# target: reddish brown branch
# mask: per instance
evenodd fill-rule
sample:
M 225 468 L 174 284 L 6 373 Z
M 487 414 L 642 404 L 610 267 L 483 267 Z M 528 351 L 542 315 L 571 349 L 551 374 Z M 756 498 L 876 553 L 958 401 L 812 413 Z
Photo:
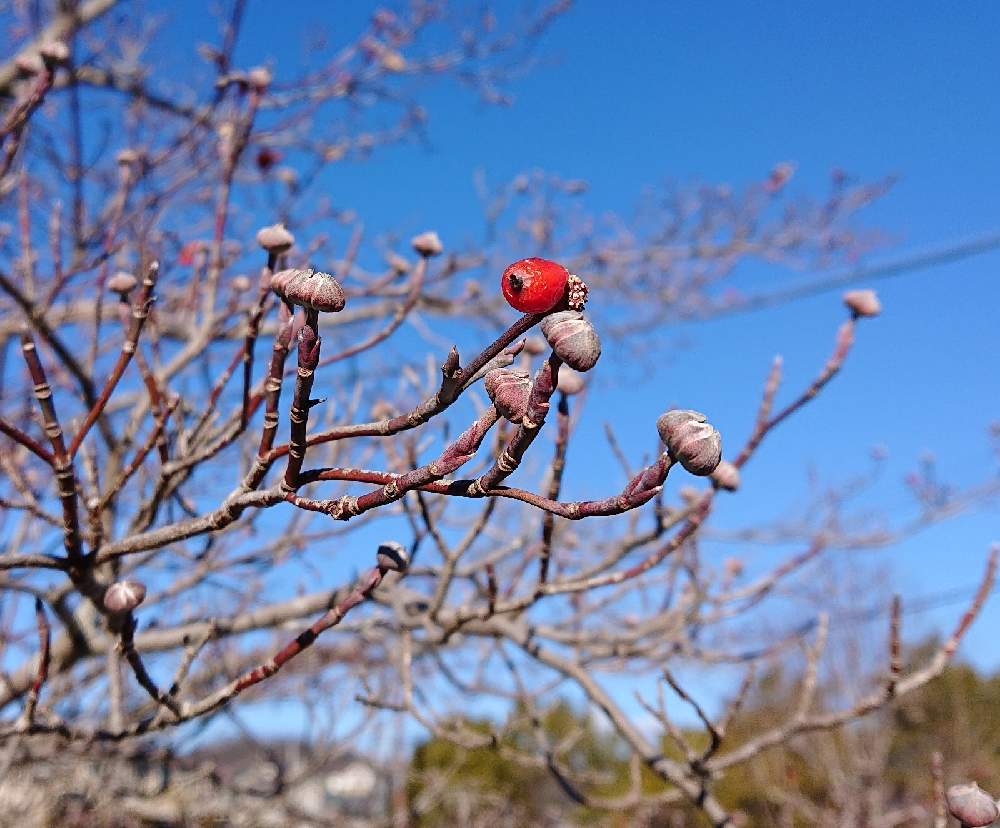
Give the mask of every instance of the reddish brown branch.
M 30 727 L 33 722 L 41 690 L 47 679 L 50 665 L 51 640 L 51 630 L 41 598 L 35 597 L 35 614 L 39 643 L 39 653 L 36 674 L 26 698 L 21 720 L 23 726 Z
M 4 419 L 0 417 L 0 431 L 22 445 L 48 464 L 52 465 L 54 461 L 53 455 L 31 437 L 23 432 L 18 427 Z
M 159 264 L 154 260 L 147 269 L 140 293 L 132 309 L 132 323 L 128 334 L 122 345 L 120 354 L 109 377 L 72 441 L 69 448 L 69 457 L 73 458 L 90 429 L 103 412 L 114 390 L 132 359 L 138 346 L 137 344 L 154 299 L 152 292 L 155 286 L 159 270 Z

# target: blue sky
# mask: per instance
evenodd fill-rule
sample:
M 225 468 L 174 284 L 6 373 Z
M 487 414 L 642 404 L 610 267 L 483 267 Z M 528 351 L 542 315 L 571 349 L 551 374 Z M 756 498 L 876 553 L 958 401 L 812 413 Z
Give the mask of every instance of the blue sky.
M 995 89 L 1000 62 L 995 43 L 1000 7 L 987 4 L 948 8 L 933 3 L 735 4 L 636 2 L 619 5 L 583 0 L 551 28 L 535 53 L 542 65 L 512 85 L 514 108 L 488 108 L 450 86 L 431 87 L 423 98 L 430 114 L 430 146 L 390 148 L 370 163 L 339 167 L 328 186 L 374 225 L 434 226 L 453 244 L 480 232 L 473 176 L 480 168 L 496 182 L 533 167 L 590 181 L 587 207 L 626 214 L 644 187 L 663 180 L 747 183 L 786 159 L 798 164 L 792 192 L 822 196 L 831 169 L 838 166 L 867 181 L 898 174 L 898 185 L 865 213 L 867 222 L 895 240 L 885 253 L 918 250 L 1000 228 L 998 140 L 1000 109 Z M 1000 415 L 996 354 L 1000 348 L 996 253 L 877 284 L 886 309 L 882 318 L 862 327 L 848 368 L 819 400 L 780 430 L 747 469 L 744 490 L 719 509 L 719 525 L 742 527 L 804 505 L 809 471 L 830 482 L 844 481 L 869 469 L 868 448 L 883 443 L 890 451 L 881 478 L 861 507 L 904 517 L 909 499 L 901 480 L 926 449 L 935 452 L 943 478 L 961 485 L 997 474 L 985 428 Z M 677 328 L 685 347 L 668 353 L 659 368 L 629 388 L 605 387 L 592 394 L 571 461 L 583 466 L 569 495 L 589 495 L 615 470 L 607 451 L 581 448 L 600 439 L 602 421 L 612 418 L 632 458 L 647 450 L 654 416 L 671 402 L 709 412 L 732 446 L 745 439 L 764 375 L 775 352 L 785 355 L 785 398 L 808 382 L 825 360 L 842 313 L 837 292 L 758 312 Z M 888 567 L 894 588 L 914 598 L 975 584 L 990 542 L 1000 538 L 995 507 L 939 526 L 887 552 L 844 554 L 845 566 Z M 317 22 L 345 35 L 355 31 L 370 7 L 301 2 L 286 21 L 263 27 L 264 5 L 250 3 L 242 59 L 248 63 L 273 55 L 278 79 L 294 57 L 297 33 Z M 990 631 L 1000 619 L 1000 606 L 990 606 L 962 651 L 984 666 L 1000 666 Z M 911 635 L 951 622 L 960 607 L 952 605 L 907 619 Z M 604 363 L 602 376 L 608 382 L 618 366 Z
M 895 239 L 885 255 L 956 242 L 1000 227 L 1000 102 L 998 98 L 1000 5 L 911 2 L 813 4 L 580 1 L 546 33 L 536 53 L 540 66 L 511 85 L 513 108 L 489 108 L 453 85 L 432 85 L 421 98 L 430 113 L 429 143 L 383 149 L 370 163 L 338 165 L 323 187 L 338 203 L 356 208 L 370 228 L 437 229 L 449 246 L 477 239 L 482 227 L 473 179 L 478 169 L 497 182 L 532 167 L 588 181 L 587 208 L 627 215 L 645 186 L 666 180 L 748 184 L 784 160 L 798 164 L 791 192 L 821 196 L 834 166 L 867 181 L 898 174 L 897 186 L 865 213 L 865 221 Z M 808 503 L 811 472 L 828 482 L 844 482 L 870 469 L 869 448 L 884 444 L 890 451 L 879 482 L 860 506 L 901 519 L 913 511 L 902 479 L 926 449 L 935 452 L 943 479 L 965 485 L 998 474 L 985 429 L 1000 416 L 998 253 L 878 283 L 885 314 L 860 329 L 856 351 L 842 376 L 818 399 L 771 438 L 745 471 L 743 491 L 721 502 L 715 525 L 734 529 L 795 512 Z M 603 361 L 570 455 L 568 497 L 599 496 L 621 485 L 600 431 L 612 419 L 627 454 L 637 459 L 650 448 L 655 417 L 671 403 L 708 412 L 730 448 L 745 440 L 772 355 L 784 354 L 786 382 L 778 404 L 806 385 L 826 359 L 843 311 L 836 291 L 762 311 L 677 327 L 662 361 L 644 375 L 612 351 Z M 975 586 L 990 543 L 1000 539 L 996 505 L 935 527 L 887 551 L 835 553 L 835 567 L 883 573 L 908 602 Z M 334 44 L 348 40 L 361 28 L 373 5 L 299 0 L 285 8 L 250 0 L 237 65 L 272 62 L 278 82 L 300 64 L 303 35 L 325 25 Z M 215 42 L 215 27 L 203 3 L 179 0 L 151 48 L 169 74 L 192 66 L 191 38 Z M 961 653 L 989 670 L 1000 666 L 992 632 L 1000 621 L 1000 600 L 993 601 L 967 639 Z M 910 638 L 953 624 L 962 604 L 952 604 L 907 616 L 903 628 Z M 751 566 L 762 566 L 777 553 L 766 546 L 741 549 L 713 540 L 705 554 L 744 556 Z M 888 589 L 876 583 L 871 600 L 884 603 Z M 636 382 L 613 382 L 622 369 Z M 512 260 L 532 251 L 510 251 Z

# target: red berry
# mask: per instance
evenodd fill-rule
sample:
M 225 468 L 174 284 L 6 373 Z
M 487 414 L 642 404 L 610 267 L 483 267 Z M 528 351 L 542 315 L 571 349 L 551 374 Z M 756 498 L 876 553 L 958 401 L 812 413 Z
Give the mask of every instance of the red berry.
M 501 287 L 504 297 L 512 307 L 525 313 L 543 313 L 552 309 L 564 298 L 569 277 L 567 269 L 558 263 L 540 258 L 526 258 L 509 265 L 504 271 L 501 278 Z

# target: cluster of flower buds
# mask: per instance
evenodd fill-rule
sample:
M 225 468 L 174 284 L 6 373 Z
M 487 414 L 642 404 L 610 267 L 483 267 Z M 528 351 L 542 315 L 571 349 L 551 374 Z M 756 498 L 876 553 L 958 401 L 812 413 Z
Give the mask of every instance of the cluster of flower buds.
M 346 301 L 344 292 L 340 284 L 331 274 L 310 269 L 287 269 L 274 274 L 271 279 L 271 288 L 279 298 L 290 304 L 321 312 L 338 312 L 344 308 Z
M 578 311 L 569 310 L 551 314 L 541 321 L 541 331 L 557 356 L 574 371 L 586 372 L 595 366 L 601 354 L 601 344 L 597 333 L 592 324 Z
M 721 435 L 707 420 L 705 415 L 695 410 L 669 410 L 657 419 L 657 429 L 671 456 L 690 473 L 699 476 L 711 475 L 721 463 Z
M 520 423 L 526 414 L 531 388 L 531 381 L 528 373 L 509 368 L 497 368 L 490 371 L 485 375 L 484 383 L 487 394 L 501 416 L 513 423 Z
M 975 781 L 967 784 L 954 785 L 946 791 L 946 800 L 950 814 L 962 823 L 965 828 L 981 828 L 992 825 L 1000 816 L 1000 810 L 995 800 L 986 792 L 979 788 Z

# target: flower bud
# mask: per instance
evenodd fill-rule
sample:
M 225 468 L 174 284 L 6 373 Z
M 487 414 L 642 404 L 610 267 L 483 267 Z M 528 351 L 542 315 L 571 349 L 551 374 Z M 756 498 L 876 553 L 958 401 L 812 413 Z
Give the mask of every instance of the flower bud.
M 126 166 L 130 166 L 142 160 L 142 153 L 136 149 L 127 147 L 119 151 L 116 156 L 116 161 L 119 165 Z
M 545 353 L 548 347 L 546 341 L 542 337 L 536 336 L 530 336 L 525 339 L 524 348 L 524 352 L 531 356 L 537 356 Z
M 975 782 L 951 786 L 946 793 L 946 800 L 950 814 L 968 828 L 978 828 L 991 825 L 1000 815 L 997 805 L 991 796 L 979 788 Z
M 338 281 L 332 275 L 311 269 L 287 269 L 274 274 L 271 279 L 271 289 L 282 299 L 290 304 L 325 312 L 336 312 L 343 309 L 346 301 L 344 292 Z
M 70 55 L 69 50 L 66 44 L 59 40 L 52 40 L 39 45 L 39 53 L 41 57 L 48 65 L 52 66 L 64 63 L 68 60 Z
M 557 390 L 568 396 L 572 396 L 581 392 L 585 386 L 586 382 L 584 376 L 578 372 L 566 366 L 561 366 L 558 376 Z
M 428 231 L 414 237 L 411 241 L 411 245 L 416 252 L 422 256 L 427 257 L 431 257 L 440 254 L 443 250 L 443 246 L 436 232 L 432 231 Z
M 490 371 L 485 375 L 484 384 L 487 393 L 500 415 L 514 423 L 520 423 L 526 413 L 531 389 L 531 382 L 528 373 L 506 368 L 497 368 Z
M 146 595 L 146 586 L 138 581 L 125 580 L 111 584 L 105 592 L 103 600 L 104 607 L 109 611 L 115 613 L 130 612 L 142 603 Z
M 678 493 L 683 502 L 688 506 L 694 505 L 702 496 L 702 492 L 693 486 L 684 486 L 679 489 Z
M 709 476 L 721 463 L 721 436 L 717 430 L 707 422 L 705 415 L 696 411 L 675 409 L 665 412 L 657 421 L 657 429 L 671 456 L 683 466 L 689 473 L 699 476 Z
M 23 76 L 31 76 L 42 72 L 45 68 L 44 61 L 39 53 L 34 51 L 16 56 L 14 61 L 16 69 Z
M 247 74 L 247 81 L 259 92 L 264 92 L 272 82 L 273 78 L 272 71 L 268 68 L 261 65 L 250 70 Z
M 380 62 L 383 68 L 390 72 L 401 72 L 405 70 L 407 65 L 404 57 L 397 51 L 390 49 L 384 49 L 380 56 Z
M 541 331 L 558 357 L 574 370 L 585 372 L 591 369 L 597 362 L 601 354 L 600 340 L 593 326 L 578 311 L 562 311 L 547 316 L 541 323 Z
M 404 572 L 408 568 L 410 560 L 409 552 L 399 543 L 394 541 L 388 541 L 381 544 L 378 549 L 376 558 L 378 567 L 383 573 L 389 571 Z
M 287 252 L 294 244 L 294 237 L 281 222 L 270 226 L 265 226 L 258 231 L 256 238 L 258 244 L 270 254 L 278 254 Z
M 728 491 L 737 491 L 740 485 L 740 474 L 739 469 L 732 463 L 723 459 L 711 474 L 711 478 L 718 488 Z
M 401 274 L 409 272 L 410 268 L 410 262 L 402 256 L 395 253 L 390 253 L 386 255 L 386 261 L 390 268 L 395 272 Z
M 123 271 L 119 271 L 109 278 L 107 282 L 107 288 L 112 291 L 118 293 L 123 297 L 136 287 L 138 282 L 136 278 L 133 274 Z
M 878 315 L 881 310 L 881 304 L 874 290 L 866 289 L 847 291 L 842 298 L 845 304 L 855 317 L 873 317 Z
M 251 286 L 251 281 L 249 277 L 244 274 L 241 274 L 234 277 L 231 282 L 231 285 L 234 291 L 242 293 L 249 289 Z

